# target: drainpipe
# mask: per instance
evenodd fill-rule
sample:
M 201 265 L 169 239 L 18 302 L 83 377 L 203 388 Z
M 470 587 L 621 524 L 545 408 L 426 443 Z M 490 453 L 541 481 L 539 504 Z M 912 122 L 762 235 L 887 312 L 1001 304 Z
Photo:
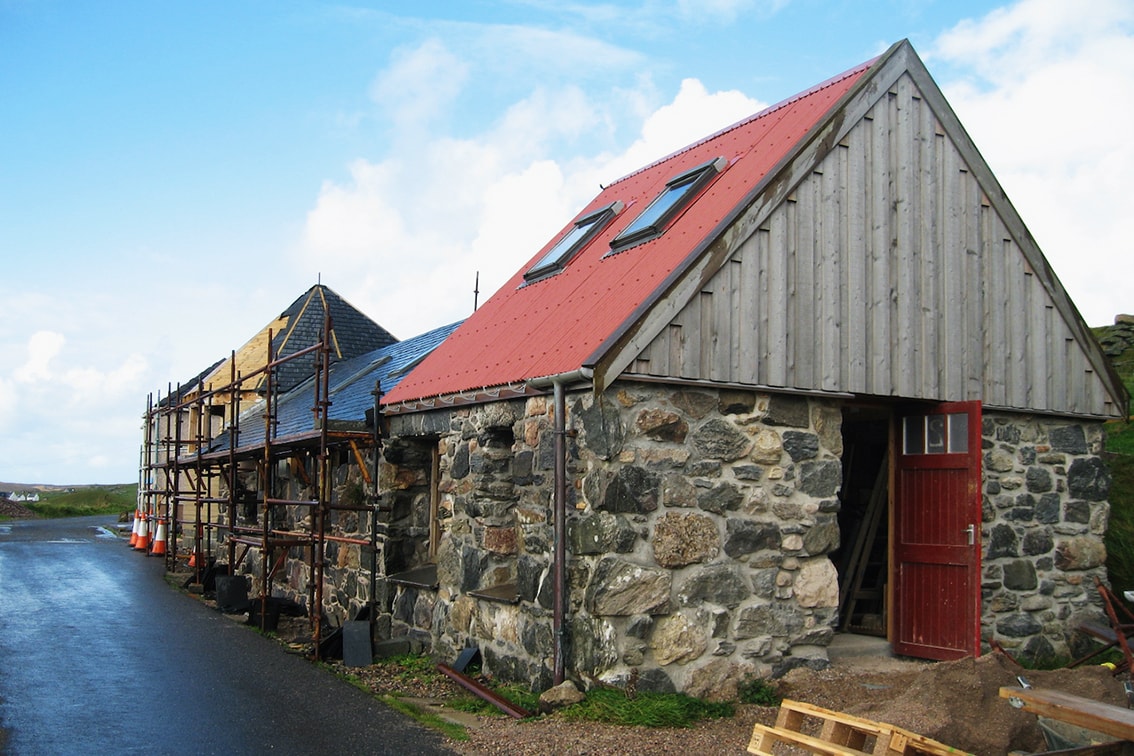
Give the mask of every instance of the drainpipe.
M 529 380 L 527 384 L 533 388 L 544 389 L 550 386 L 554 389 L 554 452 L 555 458 L 553 512 L 554 537 L 553 580 L 553 612 L 554 660 L 553 685 L 563 683 L 565 676 L 566 604 L 566 512 L 567 490 L 566 459 L 566 423 L 565 386 L 582 381 L 588 381 L 594 376 L 591 368 L 581 368 L 570 372 Z

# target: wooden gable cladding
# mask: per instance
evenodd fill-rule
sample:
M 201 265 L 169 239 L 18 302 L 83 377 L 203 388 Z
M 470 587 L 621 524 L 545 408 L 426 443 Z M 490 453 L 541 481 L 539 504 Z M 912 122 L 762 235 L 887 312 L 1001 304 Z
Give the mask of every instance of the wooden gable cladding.
M 1121 416 L 1124 394 L 1064 290 L 933 82 L 910 49 L 909 56 L 891 55 L 861 90 L 851 94 L 827 132 L 796 157 L 713 242 L 699 266 L 693 265 L 631 335 L 622 359 L 608 362 L 626 375 L 944 401 L 981 400 L 985 406 L 1090 416 Z

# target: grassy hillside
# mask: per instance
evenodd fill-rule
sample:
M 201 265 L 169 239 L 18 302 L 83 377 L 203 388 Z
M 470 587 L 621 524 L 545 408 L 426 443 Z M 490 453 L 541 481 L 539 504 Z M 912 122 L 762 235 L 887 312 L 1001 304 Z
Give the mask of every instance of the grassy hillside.
M 51 518 L 111 514 L 134 511 L 137 499 L 137 484 L 76 486 L 63 489 L 39 491 L 40 500 L 36 502 L 26 502 L 25 506 L 40 517 Z
M 1112 483 L 1110 492 L 1111 516 L 1106 539 L 1108 576 L 1114 588 L 1120 591 L 1134 589 L 1134 422 L 1115 421 L 1107 424 L 1107 453 L 1105 457 L 1112 476 Z M 1129 391 L 1134 395 L 1134 318 L 1125 323 L 1125 318 L 1111 326 L 1092 329 Z

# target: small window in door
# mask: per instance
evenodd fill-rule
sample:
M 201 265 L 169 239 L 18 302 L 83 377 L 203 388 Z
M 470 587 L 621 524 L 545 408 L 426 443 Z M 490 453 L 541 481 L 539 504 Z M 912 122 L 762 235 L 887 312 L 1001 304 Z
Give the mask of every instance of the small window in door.
M 908 455 L 959 454 L 968 453 L 968 415 L 963 413 L 911 416 L 903 417 L 903 454 Z

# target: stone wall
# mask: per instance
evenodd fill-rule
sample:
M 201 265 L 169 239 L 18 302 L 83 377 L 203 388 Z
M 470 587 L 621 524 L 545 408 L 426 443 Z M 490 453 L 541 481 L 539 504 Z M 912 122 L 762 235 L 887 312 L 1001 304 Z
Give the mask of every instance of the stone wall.
M 986 643 L 994 639 L 1016 656 L 1038 659 L 1080 654 L 1074 629 L 1082 618 L 1099 618 L 1101 605 L 1094 578 L 1106 580 L 1104 537 L 1109 516 L 1107 498 L 1110 476 L 1100 455 L 1105 441 L 1101 424 L 992 412 L 985 414 L 982 431 L 984 480 L 983 517 L 982 635 Z
M 624 383 L 597 399 L 588 392 L 569 395 L 567 670 L 574 677 L 655 690 L 728 697 L 745 676 L 777 676 L 799 665 L 823 667 L 837 617 L 838 579 L 830 555 L 839 548 L 838 495 L 842 472 L 841 408 L 836 402 L 787 396 Z M 391 418 L 391 435 L 381 467 L 382 501 L 376 591 L 378 641 L 399 641 L 451 661 L 468 644 L 480 647 L 489 673 L 544 689 L 550 684 L 554 644 L 552 610 L 554 416 L 550 397 L 532 397 Z M 1081 653 L 1074 630 L 1080 620 L 1101 613 L 1094 578 L 1104 578 L 1109 476 L 1101 459 L 1102 425 L 989 411 L 983 423 L 982 628 L 985 645 L 993 639 L 1015 655 L 1031 659 Z M 369 552 L 356 544 L 327 544 L 323 612 L 335 624 L 354 616 L 369 599 Z M 312 592 L 309 548 L 292 548 L 271 592 L 309 605 Z M 430 500 L 433 453 L 439 455 L 436 588 L 389 579 L 431 563 Z M 337 459 L 333 469 L 333 502 L 354 504 L 364 496 L 359 471 L 351 459 Z M 276 497 L 313 498 L 308 467 L 279 463 Z M 327 532 L 353 538 L 367 537 L 368 525 L 358 512 L 331 512 Z M 276 507 L 272 528 L 310 529 L 310 506 Z M 241 569 L 258 581 L 262 564 L 253 550 Z M 256 491 L 255 472 L 244 483 Z M 258 523 L 263 504 L 250 513 Z
M 831 402 L 733 391 L 681 390 L 648 384 L 621 384 L 596 400 L 589 392 L 569 396 L 568 426 L 574 436 L 569 445 L 568 670 L 580 677 L 618 684 L 634 679 L 639 690 L 681 690 L 700 695 L 729 696 L 743 677 L 777 675 L 799 665 L 824 666 L 838 601 L 837 576 L 828 554 L 838 547 L 837 494 L 841 478 L 841 409 Z M 413 606 L 404 606 L 399 617 L 428 622 L 436 656 L 451 659 L 467 644 L 479 645 L 490 673 L 544 688 L 549 683 L 553 649 L 551 565 L 552 546 L 553 410 L 549 398 L 539 397 L 391 419 L 391 436 L 435 434 L 441 453 L 440 493 L 447 518 L 437 560 L 439 587 L 435 594 L 413 590 Z

